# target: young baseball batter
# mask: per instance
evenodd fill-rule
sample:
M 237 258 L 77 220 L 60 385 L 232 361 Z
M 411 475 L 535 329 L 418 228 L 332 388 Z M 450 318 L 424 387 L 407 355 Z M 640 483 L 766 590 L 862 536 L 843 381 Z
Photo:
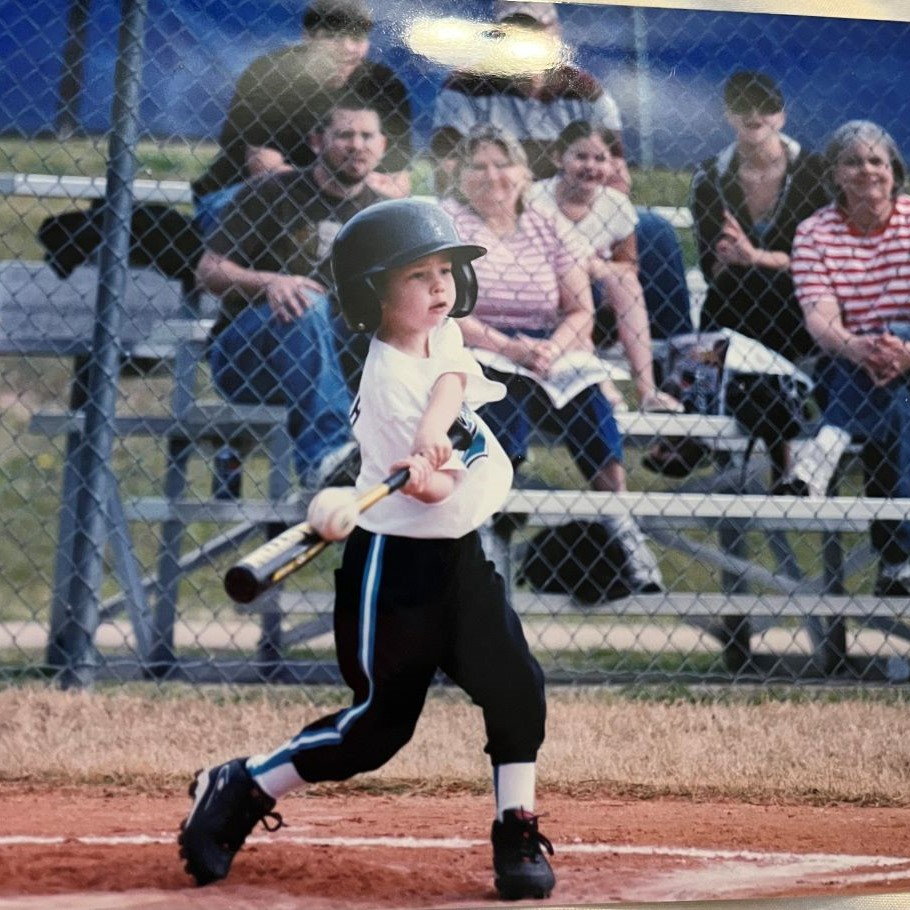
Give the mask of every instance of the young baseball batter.
M 501 397 L 505 388 L 486 379 L 463 343 L 455 318 L 470 313 L 478 294 L 472 261 L 486 250 L 461 243 L 447 214 L 429 201 L 397 200 L 372 205 L 349 221 L 334 240 L 332 262 L 341 309 L 352 330 L 374 332 L 351 417 L 363 464 L 356 488 L 360 494 L 404 466 L 410 473 L 406 486 L 363 513 L 345 545 L 341 567 L 336 574 L 335 633 L 338 664 L 353 693 L 352 706 L 311 724 L 270 754 L 236 759 L 198 773 L 189 791 L 195 801 L 178 837 L 186 869 L 200 885 L 226 877 L 235 854 L 258 821 L 282 823 L 273 810 L 279 797 L 310 782 L 342 779 L 384 765 L 411 737 L 433 678 L 440 669 L 483 710 L 496 802 L 492 835 L 495 887 L 507 899 L 548 897 L 556 881 L 544 850 L 552 855 L 552 845 L 538 830 L 535 808 L 535 760 L 544 736 L 546 710 L 542 672 L 528 648 L 518 617 L 508 605 L 504 582 L 484 555 L 477 528 L 500 509 L 512 483 L 512 468 L 504 452 L 472 408 Z M 456 419 L 467 432 L 455 450 L 447 433 Z M 318 493 L 309 514 L 331 522 L 317 507 Z

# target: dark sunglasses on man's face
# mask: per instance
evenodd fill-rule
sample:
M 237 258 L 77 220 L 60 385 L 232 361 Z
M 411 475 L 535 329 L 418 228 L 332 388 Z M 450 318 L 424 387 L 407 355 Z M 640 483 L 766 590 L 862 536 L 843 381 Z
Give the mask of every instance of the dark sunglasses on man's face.
M 754 111 L 763 116 L 779 113 L 782 109 L 779 104 L 772 99 L 767 99 L 754 103 L 744 100 L 738 100 L 729 104 L 729 110 L 734 114 L 741 116 L 745 116 Z

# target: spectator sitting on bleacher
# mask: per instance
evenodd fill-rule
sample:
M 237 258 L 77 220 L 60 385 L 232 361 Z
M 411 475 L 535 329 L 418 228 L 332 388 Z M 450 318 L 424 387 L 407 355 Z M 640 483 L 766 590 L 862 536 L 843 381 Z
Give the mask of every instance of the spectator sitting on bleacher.
M 366 59 L 374 20 L 363 0 L 312 0 L 302 17 L 303 41 L 259 57 L 240 75 L 219 141 L 220 152 L 206 173 L 192 184 L 198 221 L 203 233 L 209 233 L 217 224 L 218 212 L 249 178 L 291 167 L 306 167 L 314 162 L 317 151 L 311 147 L 310 134 L 339 96 L 353 94 L 380 113 L 388 146 L 380 166 L 369 175 L 369 185 L 384 196 L 407 196 L 410 192 L 410 108 L 405 87 L 387 66 Z
M 655 386 L 649 323 L 643 293 L 637 274 L 638 259 L 635 232 L 638 216 L 628 197 L 609 186 L 617 161 L 617 139 L 611 131 L 593 126 L 585 121 L 573 121 L 561 133 L 553 150 L 559 169 L 556 176 L 534 182 L 527 192 L 527 203 L 552 219 L 560 228 L 578 236 L 584 244 L 585 264 L 595 291 L 595 342 L 608 345 L 618 338 L 626 354 L 637 390 L 639 407 L 644 411 L 682 411 L 682 404 Z
M 819 378 L 827 393 L 823 424 L 840 432 L 837 452 L 817 451 L 814 464 L 794 463 L 789 480 L 808 478 L 809 492 L 826 492 L 834 467 L 852 435 L 863 442 L 866 495 L 890 498 L 910 498 L 910 270 L 910 195 L 904 192 L 906 167 L 892 136 L 870 121 L 848 121 L 833 133 L 826 152 L 830 188 L 835 201 L 798 225 L 792 256 L 792 268 L 796 289 L 809 331 L 826 356 Z M 881 559 L 875 593 L 881 596 L 910 596 L 910 521 L 875 521 L 871 528 L 872 542 Z
M 700 163 L 693 176 L 691 205 L 701 269 L 707 284 L 707 295 L 701 311 L 700 328 L 706 331 L 729 328 L 758 341 L 792 361 L 805 357 L 814 347 L 796 300 L 790 270 L 790 251 L 797 224 L 830 200 L 824 185 L 824 163 L 821 156 L 807 152 L 799 143 L 782 133 L 786 120 L 783 95 L 775 81 L 765 73 L 739 70 L 728 79 L 724 87 L 725 114 L 737 138 L 720 153 Z
M 762 72 L 738 71 L 727 79 L 723 92 L 727 120 L 737 136 L 734 142 L 696 168 L 692 181 L 691 207 L 701 269 L 708 288 L 700 316 L 700 331 L 729 328 L 755 340 L 795 362 L 811 353 L 814 346 L 799 309 L 790 272 L 790 251 L 797 224 L 829 200 L 823 181 L 824 164 L 820 156 L 808 152 L 782 132 L 786 119 L 783 96 L 774 79 Z M 706 450 L 700 443 L 688 440 L 683 443 L 656 443 L 643 462 L 650 470 L 683 477 L 698 465 Z M 783 439 L 769 447 L 775 480 L 786 470 L 789 460 L 789 445 Z
M 480 290 L 475 310 L 460 321 L 465 343 L 478 350 L 478 359 L 484 364 L 483 351 L 490 351 L 544 379 L 562 355 L 572 352 L 592 352 L 593 303 L 582 243 L 557 229 L 552 220 L 524 204 L 524 195 L 532 179 L 524 150 L 512 134 L 488 124 L 474 128 L 460 143 L 454 177 L 457 191 L 442 201 L 463 241 L 485 247 L 488 253 L 474 262 Z M 531 434 L 536 427 L 555 434 L 566 445 L 580 473 L 596 491 L 622 491 L 626 489 L 622 436 L 611 406 L 596 382 L 587 385 L 561 408 L 554 406 L 534 377 L 487 367 L 487 374 L 507 387 L 505 399 L 484 406 L 480 411 L 516 466 L 525 460 Z M 642 533 L 630 515 L 617 521 L 617 537 L 640 584 L 637 590 L 660 589 L 659 571 Z
M 525 149 L 534 179 L 552 178 L 556 171 L 552 153 L 561 131 L 573 121 L 581 120 L 614 133 L 621 153 L 621 117 L 616 103 L 590 72 L 563 62 L 518 76 L 482 74 L 468 71 L 452 73 L 438 95 L 433 116 L 434 140 L 440 133 L 447 142 L 478 124 L 491 123 L 515 135 Z M 652 339 L 662 339 L 691 330 L 690 304 L 682 252 L 676 231 L 665 218 L 639 207 L 636 231 L 639 265 L 639 279 L 645 295 Z M 563 41 L 556 3 L 496 1 L 492 9 L 495 22 L 509 29 L 513 37 L 527 40 L 539 35 L 554 43 Z M 631 192 L 631 177 L 624 158 L 619 159 L 611 177 L 611 186 L 628 196 Z
M 313 165 L 265 176 L 243 188 L 224 210 L 221 223 L 209 240 L 196 272 L 201 286 L 223 298 L 208 353 L 214 384 L 225 398 L 233 402 L 289 405 L 289 428 L 295 443 L 295 463 L 301 480 L 310 487 L 354 481 L 346 474 L 356 453 L 349 426 L 350 395 L 341 373 L 331 321 L 329 255 L 334 235 L 351 216 L 383 198 L 368 182 L 386 147 L 379 112 L 356 98 L 338 99 L 313 137 L 319 154 Z

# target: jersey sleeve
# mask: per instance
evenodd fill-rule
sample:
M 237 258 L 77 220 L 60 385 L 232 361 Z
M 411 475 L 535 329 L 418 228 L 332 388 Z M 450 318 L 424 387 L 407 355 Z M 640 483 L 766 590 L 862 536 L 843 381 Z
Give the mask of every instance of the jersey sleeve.
M 464 345 L 461 330 L 455 319 L 448 319 L 434 336 L 433 355 L 435 377 L 448 373 L 458 373 L 465 376 L 465 403 L 473 409 L 487 403 L 500 400 L 505 397 L 506 389 L 504 384 L 488 379 L 484 374 L 477 360 Z
M 408 357 L 372 340 L 358 397 L 351 411 L 354 434 L 361 446 L 362 466 L 355 489 L 361 494 L 384 479 L 392 463 L 409 453 L 417 425 L 425 409 L 429 390 L 437 374 L 451 370 L 467 374 L 472 365 L 437 354 L 439 345 L 434 346 L 441 329 L 446 329 L 444 336 L 452 336 L 452 331 L 445 322 L 431 339 L 430 358 Z M 483 421 L 463 404 L 459 420 L 466 426 L 470 442 L 461 444 L 443 468 L 458 475 L 452 495 L 436 503 L 425 503 L 403 495 L 385 497 L 360 516 L 359 525 L 367 531 L 418 538 L 456 538 L 476 529 L 500 509 L 508 494 L 512 480 L 511 462 Z M 448 352 L 450 344 L 461 345 L 460 330 L 455 326 L 456 338 L 442 337 L 442 347 Z

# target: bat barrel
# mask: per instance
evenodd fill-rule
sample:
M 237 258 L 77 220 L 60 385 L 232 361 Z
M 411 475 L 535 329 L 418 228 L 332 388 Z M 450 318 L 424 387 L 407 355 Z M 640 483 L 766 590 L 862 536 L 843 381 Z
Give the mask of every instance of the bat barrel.
M 261 578 L 254 567 L 250 566 L 243 561 L 231 567 L 227 572 L 224 579 L 224 589 L 234 602 L 247 604 L 266 591 L 271 586 L 267 578 Z
M 225 592 L 236 602 L 247 604 L 281 580 L 326 546 L 325 541 L 308 529 L 303 533 L 296 527 L 287 530 L 251 553 L 228 570 L 224 579 Z

